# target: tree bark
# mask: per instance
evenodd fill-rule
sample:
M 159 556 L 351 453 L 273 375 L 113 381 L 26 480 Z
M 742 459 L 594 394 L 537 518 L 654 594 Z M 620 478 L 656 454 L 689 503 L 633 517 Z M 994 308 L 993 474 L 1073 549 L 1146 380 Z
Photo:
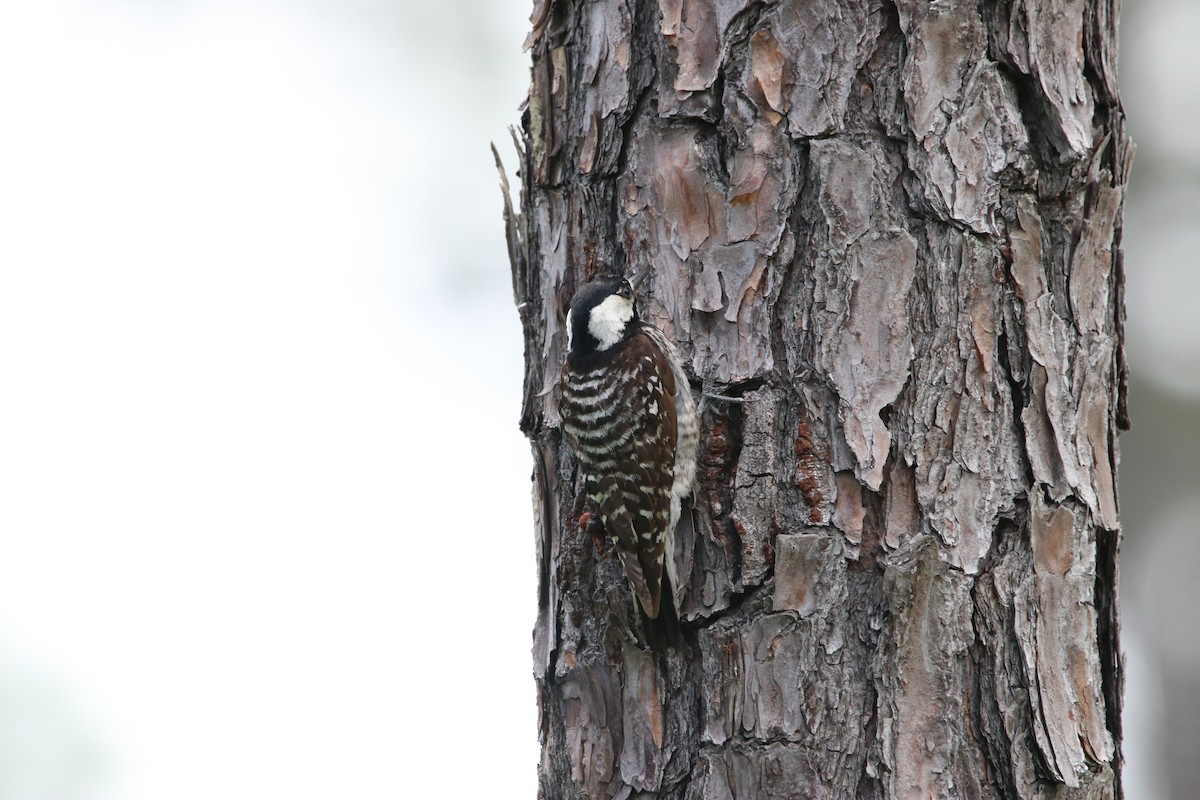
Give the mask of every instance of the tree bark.
M 533 444 L 540 606 L 533 651 L 540 710 L 541 798 L 1120 798 L 1121 682 L 1117 610 L 1116 430 L 1125 427 L 1121 215 L 1131 152 L 1116 87 L 1117 0 L 980 0 L 976 3 L 864 0 L 537 0 L 531 33 L 532 83 L 523 123 L 520 209 L 506 208 L 515 295 L 525 330 L 526 369 L 522 427 Z M 578 526 L 585 505 L 579 473 L 558 432 L 557 383 L 565 353 L 564 313 L 574 289 L 596 274 L 619 274 L 629 267 L 653 273 L 639 299 L 641 313 L 677 341 L 691 374 L 746 402 L 705 401 L 693 530 L 677 542 L 686 643 L 661 657 L 638 646 L 636 609 L 611 547 L 602 552 Z

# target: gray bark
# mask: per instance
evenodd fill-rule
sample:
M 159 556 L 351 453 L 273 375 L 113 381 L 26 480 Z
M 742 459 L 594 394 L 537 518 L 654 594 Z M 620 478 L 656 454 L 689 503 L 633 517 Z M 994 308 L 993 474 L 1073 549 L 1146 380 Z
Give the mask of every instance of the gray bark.
M 980 0 L 976 3 L 863 0 L 538 0 L 530 36 L 532 84 L 523 123 L 520 208 L 506 208 L 516 298 L 524 327 L 527 369 L 521 426 L 532 442 L 541 606 L 533 638 L 542 748 L 541 798 L 1120 798 L 1121 679 L 1116 602 L 1117 551 L 1116 430 L 1125 426 L 1120 212 L 1131 154 L 1116 87 L 1116 0 Z M 705 404 L 694 532 L 677 544 L 688 643 L 660 659 L 637 645 L 637 614 L 613 552 L 598 552 L 577 524 L 584 507 L 580 475 L 558 432 L 556 385 L 565 353 L 564 304 L 586 279 L 630 267 L 653 271 L 640 311 L 678 342 L 691 373 L 748 402 Z

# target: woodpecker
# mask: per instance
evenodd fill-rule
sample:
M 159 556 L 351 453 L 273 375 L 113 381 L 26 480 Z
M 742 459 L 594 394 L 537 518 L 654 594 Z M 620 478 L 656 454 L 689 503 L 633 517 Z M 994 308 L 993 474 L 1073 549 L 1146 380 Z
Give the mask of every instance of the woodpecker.
M 672 587 L 679 588 L 673 560 L 674 531 L 681 514 L 683 499 L 693 491 L 699 419 L 689 384 L 675 347 L 661 331 L 639 319 L 635 309 L 635 284 L 624 278 L 599 278 L 578 289 L 567 316 L 568 353 L 560 385 L 560 413 L 563 432 L 584 473 L 586 491 L 612 540 L 637 601 L 650 620 L 659 616 L 665 566 Z

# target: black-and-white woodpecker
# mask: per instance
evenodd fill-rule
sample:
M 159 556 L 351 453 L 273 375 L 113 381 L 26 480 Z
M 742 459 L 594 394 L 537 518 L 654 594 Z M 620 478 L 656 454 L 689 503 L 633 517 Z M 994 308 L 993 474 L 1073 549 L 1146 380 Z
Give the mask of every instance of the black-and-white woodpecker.
M 698 427 L 697 408 L 675 347 L 660 330 L 639 320 L 635 307 L 635 285 L 625 278 L 600 278 L 578 289 L 567 316 L 568 354 L 561 378 L 560 415 L 564 434 L 584 473 L 587 493 L 613 542 L 634 594 L 647 617 L 657 619 L 661 606 L 664 567 L 672 587 L 680 587 L 674 571 L 674 531 L 681 514 L 682 500 L 692 492 L 695 474 Z

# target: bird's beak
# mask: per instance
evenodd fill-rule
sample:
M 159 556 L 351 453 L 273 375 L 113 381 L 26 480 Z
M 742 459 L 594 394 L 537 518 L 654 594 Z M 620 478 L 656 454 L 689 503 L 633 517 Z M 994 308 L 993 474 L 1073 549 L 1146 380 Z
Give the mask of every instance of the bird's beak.
M 641 284 L 650 276 L 650 270 L 647 268 L 638 273 L 632 275 L 627 279 L 629 282 L 635 294 L 636 293 Z

